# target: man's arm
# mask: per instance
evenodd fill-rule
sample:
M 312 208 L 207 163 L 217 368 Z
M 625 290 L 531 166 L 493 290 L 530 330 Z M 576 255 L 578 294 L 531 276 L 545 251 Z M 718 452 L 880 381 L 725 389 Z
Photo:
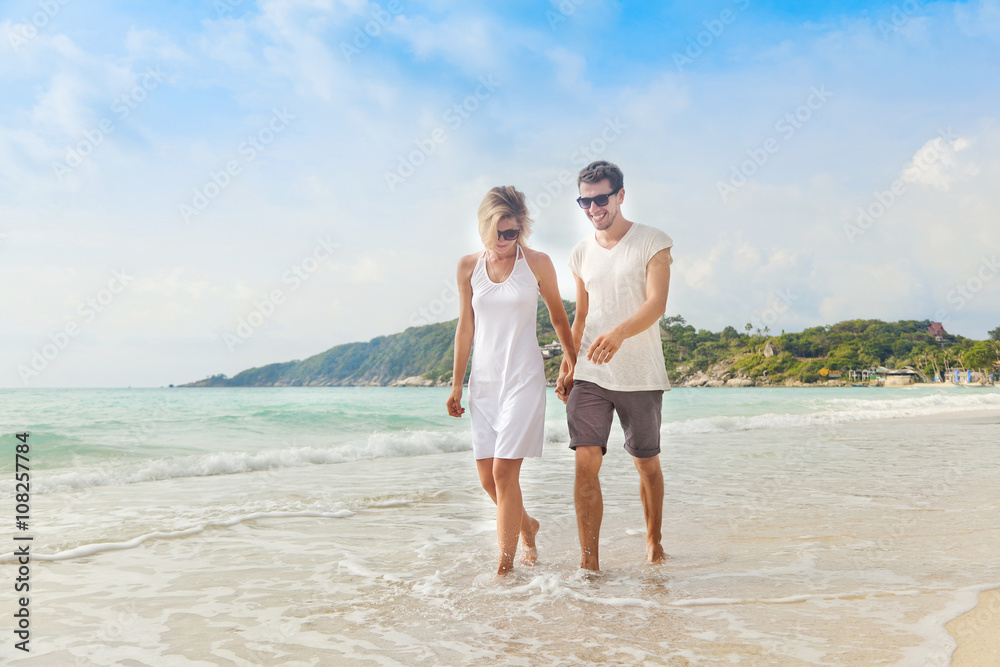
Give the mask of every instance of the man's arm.
M 579 352 L 582 341 L 587 316 L 589 308 L 589 295 L 582 279 L 574 272 L 577 299 L 574 319 L 571 329 L 574 347 Z M 573 369 L 564 356 L 557 381 L 556 390 L 557 395 L 565 404 L 573 385 Z
M 641 333 L 655 324 L 665 313 L 670 281 L 670 248 L 666 248 L 656 253 L 646 265 L 646 302 L 630 317 L 609 331 L 598 336 L 587 350 L 587 359 L 597 364 L 606 363 L 610 361 L 626 339 Z

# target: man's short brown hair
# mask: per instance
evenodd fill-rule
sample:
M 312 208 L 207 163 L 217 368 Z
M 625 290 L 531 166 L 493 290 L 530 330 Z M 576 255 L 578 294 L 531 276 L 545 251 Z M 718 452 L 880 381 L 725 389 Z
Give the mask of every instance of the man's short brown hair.
M 579 173 L 578 182 L 578 188 L 580 183 L 598 183 L 606 178 L 609 182 L 613 192 L 620 190 L 624 185 L 622 172 L 616 164 L 606 161 L 601 160 L 592 162 Z

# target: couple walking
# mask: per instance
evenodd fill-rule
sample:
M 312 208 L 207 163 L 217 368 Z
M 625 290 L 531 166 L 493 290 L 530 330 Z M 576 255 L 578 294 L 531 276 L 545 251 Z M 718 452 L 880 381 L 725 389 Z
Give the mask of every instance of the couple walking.
M 524 509 L 518 480 L 523 458 L 541 456 L 544 433 L 545 391 L 544 367 L 536 337 L 537 298 L 540 293 L 564 353 L 555 394 L 566 404 L 570 443 L 576 458 L 574 495 L 581 549 L 581 569 L 599 571 L 599 534 L 603 513 L 599 472 L 616 411 L 625 434 L 624 448 L 631 454 L 640 478 L 640 495 L 646 523 L 647 561 L 660 564 L 665 558 L 661 543 L 663 480 L 659 459 L 662 393 L 670 388 L 664 365 L 658 323 L 665 310 L 669 284 L 672 240 L 663 231 L 627 220 L 620 211 L 625 197 L 622 171 L 612 163 L 597 160 L 578 174 L 579 204 L 596 231 L 573 247 L 569 260 L 576 284 L 576 314 L 571 328 L 562 304 L 554 267 L 548 255 L 525 247 L 532 228 L 523 194 L 510 186 L 492 188 L 478 209 L 479 229 L 485 250 L 463 257 L 458 263 L 460 314 L 455 340 L 453 388 L 446 404 L 449 414 L 458 418 L 466 411 L 461 405 L 464 374 L 472 353 L 469 395 L 474 453 L 481 484 L 496 504 L 500 575 L 511 571 L 520 537 L 523 563 L 531 566 L 538 556 L 534 541 L 540 525 Z

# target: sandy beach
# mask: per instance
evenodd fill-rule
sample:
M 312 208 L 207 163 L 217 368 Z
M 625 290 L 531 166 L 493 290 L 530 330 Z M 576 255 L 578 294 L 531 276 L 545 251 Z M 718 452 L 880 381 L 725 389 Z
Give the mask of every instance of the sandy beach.
M 952 657 L 951 667 L 1000 667 L 1000 588 L 984 591 L 979 597 L 979 602 L 975 608 L 948 623 L 946 626 L 950 634 L 956 639 L 958 646 Z

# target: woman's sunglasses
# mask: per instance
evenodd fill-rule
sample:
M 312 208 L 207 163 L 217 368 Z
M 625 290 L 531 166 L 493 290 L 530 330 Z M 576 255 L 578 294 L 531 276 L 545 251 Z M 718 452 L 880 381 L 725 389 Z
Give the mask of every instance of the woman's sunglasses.
M 502 231 L 498 230 L 498 241 L 502 238 L 507 241 L 512 241 L 517 239 L 521 231 L 518 227 L 514 229 L 506 230 Z
M 594 197 L 580 197 L 576 199 L 577 202 L 581 208 L 586 209 L 590 208 L 592 202 L 601 207 L 608 205 L 610 197 L 616 194 L 620 191 L 621 187 L 607 194 L 598 195 Z

